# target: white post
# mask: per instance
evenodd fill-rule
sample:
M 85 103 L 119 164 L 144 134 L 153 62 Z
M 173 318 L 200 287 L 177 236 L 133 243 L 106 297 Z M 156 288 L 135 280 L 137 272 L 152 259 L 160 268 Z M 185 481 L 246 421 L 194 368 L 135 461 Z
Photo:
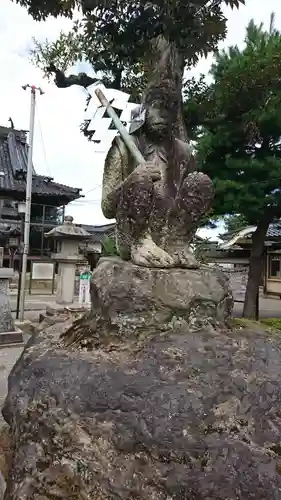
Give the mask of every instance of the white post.
M 36 90 L 39 90 L 41 94 L 43 93 L 41 89 L 35 87 L 35 86 L 27 85 L 23 86 L 24 90 L 30 87 L 31 91 L 30 122 L 29 131 L 29 139 L 28 162 L 27 168 L 26 187 L 26 202 L 24 230 L 24 244 L 22 260 L 22 274 L 21 279 L 20 302 L 20 313 L 19 317 L 20 321 L 24 321 L 25 288 L 26 284 L 27 261 L 29 249 L 30 227 L 31 204 L 32 188 L 32 173 L 33 167 L 32 163 L 33 151 L 34 127 L 35 111 L 35 106 Z

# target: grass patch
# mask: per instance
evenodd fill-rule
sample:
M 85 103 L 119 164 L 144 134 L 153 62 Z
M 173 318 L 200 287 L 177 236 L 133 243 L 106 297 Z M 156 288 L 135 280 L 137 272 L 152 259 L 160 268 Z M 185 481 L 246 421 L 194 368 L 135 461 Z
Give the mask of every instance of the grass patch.
M 281 332 L 281 318 L 265 318 L 260 320 L 260 323 L 276 330 L 280 330 Z
M 281 318 L 264 318 L 257 321 L 244 318 L 232 318 L 230 324 L 234 329 L 237 328 L 258 328 L 256 327 L 262 328 L 266 331 L 271 332 L 273 333 L 274 331 L 277 333 L 281 332 Z

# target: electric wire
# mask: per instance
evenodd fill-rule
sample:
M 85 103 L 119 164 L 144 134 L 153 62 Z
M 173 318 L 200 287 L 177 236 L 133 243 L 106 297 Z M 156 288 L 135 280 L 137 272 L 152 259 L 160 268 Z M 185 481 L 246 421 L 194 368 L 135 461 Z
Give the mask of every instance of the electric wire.
M 44 159 L 48 172 L 49 176 L 52 177 L 50 166 L 48 161 L 47 158 L 46 150 L 44 141 L 41 123 L 39 111 L 37 103 L 35 101 L 35 106 L 37 119 L 38 123 L 38 128 L 40 133 L 40 137 L 41 143 Z

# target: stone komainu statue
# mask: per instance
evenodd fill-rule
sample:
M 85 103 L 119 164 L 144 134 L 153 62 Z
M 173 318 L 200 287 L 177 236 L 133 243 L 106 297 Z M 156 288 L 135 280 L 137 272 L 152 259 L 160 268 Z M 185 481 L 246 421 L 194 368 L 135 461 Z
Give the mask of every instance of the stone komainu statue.
M 138 127 L 133 125 L 132 137 L 145 160 L 144 164 L 138 165 L 120 136 L 116 137 L 106 157 L 103 184 L 102 209 L 106 218 L 116 218 L 117 225 L 116 230 L 117 245 L 121 258 L 142 266 L 167 268 L 172 267 L 195 268 L 199 265 L 189 248 L 191 240 L 197 228 L 199 220 L 210 208 L 213 196 L 213 185 L 207 175 L 196 171 L 194 157 L 187 141 L 183 123 L 181 90 L 182 82 L 182 65 L 170 45 L 159 47 L 158 61 L 151 73 L 151 77 L 140 108 L 145 117 Z

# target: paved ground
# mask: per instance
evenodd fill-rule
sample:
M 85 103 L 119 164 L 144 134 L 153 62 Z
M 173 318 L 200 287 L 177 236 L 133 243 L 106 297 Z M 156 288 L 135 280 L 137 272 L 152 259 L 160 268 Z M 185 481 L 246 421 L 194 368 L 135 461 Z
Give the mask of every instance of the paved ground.
M 280 299 L 270 298 L 262 298 L 261 296 L 260 300 L 259 309 L 260 318 L 275 317 L 281 317 L 281 301 Z M 234 308 L 233 315 L 237 317 L 241 317 L 242 315 L 243 307 L 243 303 L 239 303 L 235 302 L 234 304 Z

